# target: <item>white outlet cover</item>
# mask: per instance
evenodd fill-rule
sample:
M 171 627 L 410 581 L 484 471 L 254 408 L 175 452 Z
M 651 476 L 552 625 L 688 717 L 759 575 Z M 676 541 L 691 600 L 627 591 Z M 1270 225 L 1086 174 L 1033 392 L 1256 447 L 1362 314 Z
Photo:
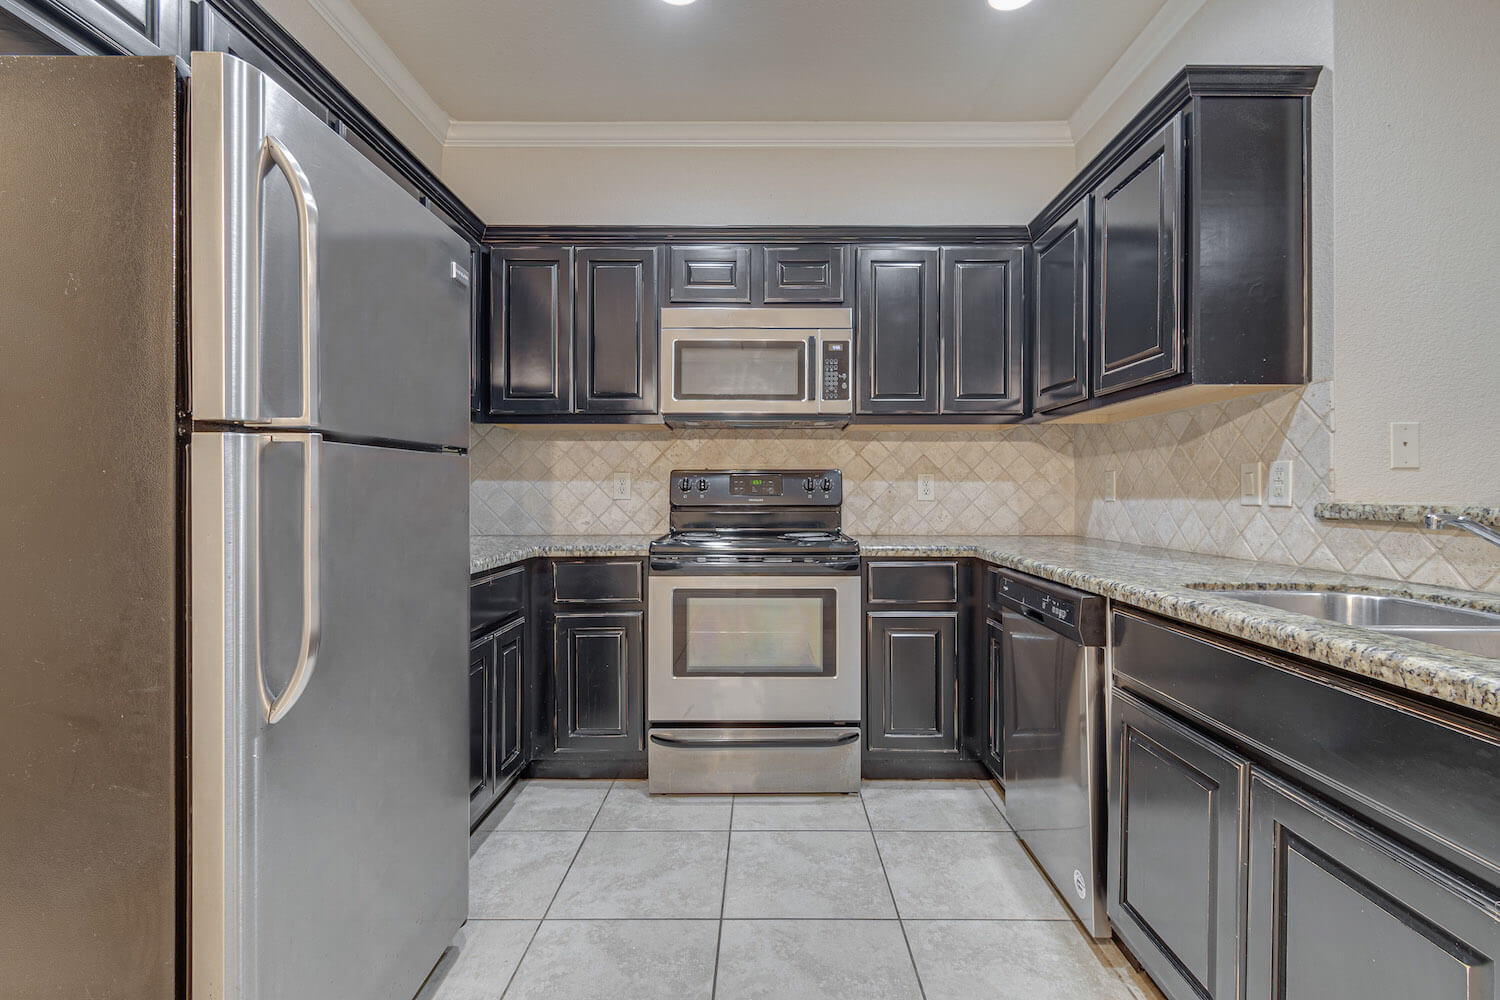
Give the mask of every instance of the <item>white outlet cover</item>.
M 932 502 L 936 500 L 936 489 L 935 476 L 931 474 L 918 474 L 917 479 L 917 485 L 916 500 L 923 502 Z
M 1242 463 L 1240 471 L 1240 504 L 1247 506 L 1259 506 L 1262 502 L 1261 490 L 1262 472 L 1262 466 L 1260 462 Z
M 1112 469 L 1107 471 L 1105 475 L 1104 492 L 1104 502 L 1117 502 L 1118 498 L 1118 471 Z
M 1391 457 L 1390 468 L 1395 469 L 1420 469 L 1419 446 L 1419 422 L 1394 422 L 1390 424 L 1391 446 Z
M 1278 507 L 1292 507 L 1292 463 L 1289 459 L 1271 462 L 1267 483 L 1268 505 Z
M 630 500 L 632 482 L 630 474 L 616 471 L 613 478 L 613 500 Z

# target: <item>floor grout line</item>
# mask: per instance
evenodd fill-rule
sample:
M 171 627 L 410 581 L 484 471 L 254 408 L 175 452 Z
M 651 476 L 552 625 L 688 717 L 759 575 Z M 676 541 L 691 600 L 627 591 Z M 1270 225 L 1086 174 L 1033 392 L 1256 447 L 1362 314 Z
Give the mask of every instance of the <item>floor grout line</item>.
M 718 922 L 714 967 L 712 976 L 710 1000 L 715 1000 L 717 992 L 717 980 L 722 943 L 725 910 L 727 901 L 727 881 L 730 851 L 732 847 L 733 829 L 733 818 L 735 802 L 735 797 L 731 796 L 730 805 L 729 828 L 726 835 L 726 847 L 724 873 L 723 881 L 721 887 L 721 907 Z
M 613 789 L 615 781 L 611 780 L 589 825 L 589 830 L 585 831 L 572 857 L 548 904 L 531 935 L 497 1000 L 502 1000 L 511 987 L 517 974 L 536 938 L 569 873 L 581 850 L 608 797 L 609 792 Z
M 877 837 L 874 830 L 863 795 L 861 790 L 860 795 L 861 805 L 871 826 L 871 836 L 892 903 L 893 909 L 896 913 L 898 923 L 908 954 L 914 976 L 917 982 L 920 998 L 926 1000 L 925 989 L 921 981 L 921 976 L 916 964 L 913 950 L 904 923 L 901 919 L 900 909 L 895 897 Z

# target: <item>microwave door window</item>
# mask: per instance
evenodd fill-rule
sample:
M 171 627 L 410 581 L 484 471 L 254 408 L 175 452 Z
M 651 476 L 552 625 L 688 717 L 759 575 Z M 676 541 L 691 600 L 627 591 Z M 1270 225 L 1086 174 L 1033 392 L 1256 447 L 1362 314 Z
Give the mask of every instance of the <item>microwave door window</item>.
M 807 344 L 800 341 L 680 341 L 675 346 L 675 394 L 677 399 L 800 400 L 806 398 Z
M 678 591 L 674 596 L 673 618 L 674 644 L 673 673 L 680 676 L 829 676 L 835 675 L 834 622 L 835 597 L 833 591 L 752 592 L 726 591 Z

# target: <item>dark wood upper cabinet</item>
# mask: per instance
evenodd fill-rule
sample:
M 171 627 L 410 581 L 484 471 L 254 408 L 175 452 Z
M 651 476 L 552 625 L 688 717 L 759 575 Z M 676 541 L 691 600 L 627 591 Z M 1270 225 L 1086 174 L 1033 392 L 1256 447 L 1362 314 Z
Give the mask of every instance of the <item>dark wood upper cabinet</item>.
M 1089 201 L 1086 197 L 1036 239 L 1031 256 L 1032 303 L 1033 375 L 1033 409 L 1039 413 L 1088 399 L 1089 311 L 1091 267 L 1089 212 Z
M 651 413 L 658 409 L 656 375 L 659 320 L 658 297 L 660 248 L 655 246 L 577 248 L 574 259 L 575 355 L 577 359 L 576 410 L 585 413 Z
M 1024 368 L 1026 339 L 1023 278 L 1025 252 L 1021 246 L 943 248 L 941 255 L 941 345 L 943 361 L 941 408 L 943 413 L 976 413 L 1019 416 L 1025 413 Z
M 748 245 L 727 245 L 723 246 L 669 246 L 668 251 L 668 301 L 673 304 L 750 304 L 752 300 L 752 247 Z
M 516 414 L 564 414 L 573 407 L 572 356 L 573 352 L 572 249 L 567 247 L 501 247 L 491 253 L 490 311 L 491 329 L 489 412 L 493 415 Z
M 891 414 L 935 414 L 939 412 L 939 250 L 935 247 L 861 247 L 858 251 L 858 298 L 856 314 L 856 413 L 868 415 Z
M 845 301 L 845 281 L 847 247 L 835 244 L 809 244 L 758 248 L 762 256 L 761 301 L 766 304 L 805 303 L 840 304 Z
M 1182 303 L 1182 132 L 1180 118 L 1173 118 L 1151 139 L 1125 159 L 1102 183 L 1094 196 L 1093 227 L 1097 272 L 1092 391 L 1098 396 L 1179 373 L 1183 370 Z

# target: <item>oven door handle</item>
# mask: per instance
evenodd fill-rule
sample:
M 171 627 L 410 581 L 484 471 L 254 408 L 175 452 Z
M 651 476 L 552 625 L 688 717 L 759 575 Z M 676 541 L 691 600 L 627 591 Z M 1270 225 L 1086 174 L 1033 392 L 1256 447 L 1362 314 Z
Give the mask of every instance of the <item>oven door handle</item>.
M 805 737 L 737 739 L 733 738 L 695 739 L 663 734 L 651 734 L 649 738 L 654 743 L 667 747 L 689 749 L 762 749 L 785 748 L 822 748 L 846 745 L 859 739 L 859 731 L 852 730 L 832 737 Z

